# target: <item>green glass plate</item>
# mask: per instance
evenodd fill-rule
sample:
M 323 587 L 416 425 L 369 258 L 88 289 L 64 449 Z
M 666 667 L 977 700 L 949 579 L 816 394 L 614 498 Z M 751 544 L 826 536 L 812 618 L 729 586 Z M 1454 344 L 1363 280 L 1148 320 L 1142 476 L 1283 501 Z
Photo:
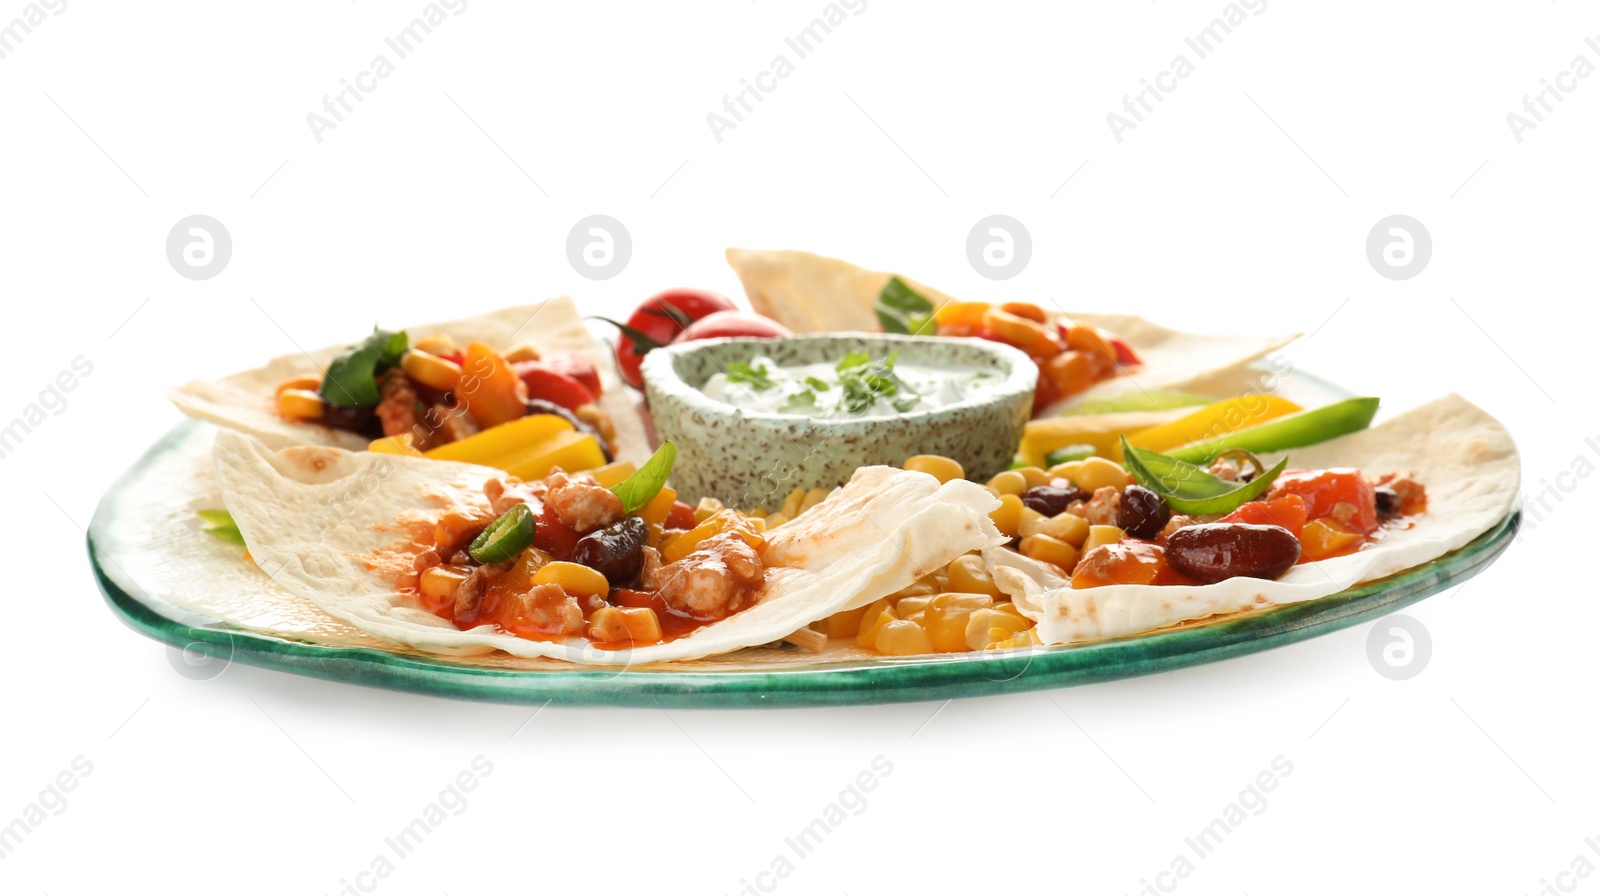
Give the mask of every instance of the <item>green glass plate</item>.
M 177 427 L 153 447 L 104 497 L 88 533 L 88 550 L 97 582 L 111 608 L 133 629 L 185 652 L 337 681 L 458 698 L 499 702 L 688 707 L 845 705 L 930 700 L 1072 686 L 1173 670 L 1278 647 L 1375 619 L 1455 585 L 1487 567 L 1511 544 L 1520 523 L 1517 511 L 1464 547 L 1427 564 L 1324 598 L 1097 644 L 887 659 L 842 647 L 816 657 L 793 649 L 752 649 L 696 663 L 623 670 L 515 660 L 501 655 L 453 659 L 406 651 L 377 641 L 281 591 L 232 547 L 203 534 L 194 510 L 222 506 L 210 474 L 209 449 L 215 429 L 190 421 Z

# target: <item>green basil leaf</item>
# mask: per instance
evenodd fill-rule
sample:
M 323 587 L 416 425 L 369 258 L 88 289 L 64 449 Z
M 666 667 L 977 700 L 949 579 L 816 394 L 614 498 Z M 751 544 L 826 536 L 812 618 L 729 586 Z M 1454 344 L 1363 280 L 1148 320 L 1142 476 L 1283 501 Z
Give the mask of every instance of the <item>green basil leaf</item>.
M 1132 447 L 1123 436 L 1121 440 L 1125 465 L 1138 484 L 1162 496 L 1174 511 L 1194 516 L 1224 515 L 1265 494 L 1273 482 L 1287 467 L 1287 456 L 1275 466 L 1247 483 L 1230 482 L 1207 472 L 1196 465 L 1153 451 Z
M 320 389 L 322 397 L 329 403 L 343 407 L 371 407 L 377 405 L 381 397 L 376 380 L 377 376 L 397 363 L 409 347 L 409 339 L 405 331 L 393 332 L 376 329 L 367 339 L 335 358 L 329 365 Z
M 210 509 L 197 510 L 197 515 L 207 524 L 202 528 L 206 533 L 223 541 L 242 547 L 246 545 L 241 533 L 231 515 L 227 510 Z
M 652 501 L 665 485 L 677 455 L 675 443 L 667 439 L 657 450 L 634 474 L 610 489 L 622 500 L 625 514 L 635 513 Z
M 878 320 L 885 332 L 912 335 L 932 334 L 935 329 L 934 318 L 935 307 L 931 301 L 914 291 L 900 277 L 891 277 L 878 296 L 874 309 Z
M 484 564 L 501 563 L 514 559 L 535 542 L 536 522 L 530 507 L 524 502 L 515 505 L 493 522 L 471 542 L 467 553 L 474 559 Z

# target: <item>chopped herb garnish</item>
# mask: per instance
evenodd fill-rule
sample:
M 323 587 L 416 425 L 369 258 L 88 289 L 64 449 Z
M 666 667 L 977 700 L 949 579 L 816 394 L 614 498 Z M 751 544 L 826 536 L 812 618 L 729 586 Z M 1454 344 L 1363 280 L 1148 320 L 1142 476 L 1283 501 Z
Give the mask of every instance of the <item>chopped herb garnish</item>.
M 841 372 L 856 367 L 862 366 L 871 362 L 871 356 L 865 352 L 849 352 L 840 360 L 836 366 L 836 371 Z
M 783 413 L 796 412 L 817 407 L 817 397 L 816 392 L 810 389 L 806 389 L 789 396 L 782 408 Z
M 859 414 L 870 408 L 881 398 L 889 398 L 903 393 L 905 397 L 891 403 L 903 414 L 917 404 L 919 396 L 892 371 L 898 353 L 893 353 L 880 361 L 873 361 L 867 353 L 854 352 L 845 356 L 838 366 L 842 396 L 839 405 L 849 414 Z
M 757 363 L 753 364 L 741 362 L 730 363 L 725 371 L 728 382 L 746 384 L 758 391 L 763 391 L 772 388 L 774 384 L 770 377 L 770 372 L 764 364 Z

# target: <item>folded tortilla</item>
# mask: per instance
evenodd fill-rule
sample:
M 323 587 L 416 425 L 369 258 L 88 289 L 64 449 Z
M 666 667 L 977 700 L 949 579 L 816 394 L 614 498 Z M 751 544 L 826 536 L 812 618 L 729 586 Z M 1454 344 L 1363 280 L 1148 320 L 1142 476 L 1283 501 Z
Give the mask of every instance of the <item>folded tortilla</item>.
M 1368 475 L 1410 471 L 1427 489 L 1427 509 L 1410 528 L 1386 530 L 1380 539 L 1353 554 L 1295 566 L 1279 580 L 1235 578 L 1203 586 L 1118 585 L 1075 590 L 1056 569 L 1006 549 L 992 548 L 983 552 L 1000 588 L 1012 597 L 1019 610 L 1037 621 L 1040 638 L 1046 645 L 1094 641 L 1146 632 L 1183 622 L 1319 598 L 1426 563 L 1465 545 L 1509 514 L 1520 487 L 1520 460 L 1512 439 L 1499 422 L 1460 396 L 1453 394 L 1395 417 L 1376 427 L 1288 453 L 1292 469 L 1358 468 Z M 1283 455 L 1262 458 L 1270 466 Z
M 599 649 L 581 637 L 550 642 L 522 639 L 483 625 L 465 632 L 423 608 L 415 596 L 396 591 L 393 570 L 405 562 L 406 525 L 425 525 L 452 509 L 488 512 L 482 484 L 502 472 L 479 466 L 309 445 L 276 450 L 238 433 L 218 434 L 213 456 L 223 495 L 256 563 L 287 591 L 312 602 L 332 616 L 384 640 L 439 654 L 468 655 L 498 650 L 521 657 L 545 657 L 595 665 L 628 665 L 700 658 L 773 642 L 833 613 L 855 608 L 902 589 L 965 553 L 1004 542 L 988 516 L 1000 503 L 982 487 L 960 479 L 942 485 L 929 475 L 880 466 L 861 468 L 849 483 L 797 519 L 766 534 L 767 579 L 756 604 L 674 641 L 619 650 Z
M 869 331 L 881 329 L 873 305 L 892 274 L 864 269 L 846 262 L 805 252 L 727 249 L 726 257 L 738 276 L 754 309 L 798 332 Z M 1067 312 L 1067 317 L 1076 322 L 1101 327 L 1126 341 L 1141 356 L 1143 366 L 1097 385 L 1083 395 L 1106 395 L 1132 390 L 1181 390 L 1232 395 L 1232 382 L 1238 369 L 1293 341 L 1299 335 L 1279 336 L 1202 335 L 1178 332 L 1130 315 Z M 941 291 L 901 275 L 901 279 L 938 307 L 955 300 Z M 1061 413 L 1082 396 L 1074 396 L 1034 416 L 1051 416 Z
M 528 342 L 547 355 L 577 352 L 589 356 L 600 375 L 603 391 L 597 402 L 616 425 L 616 459 L 641 463 L 651 455 L 634 395 L 622 385 L 613 368 L 610 353 L 589 334 L 570 297 L 561 297 L 534 304 L 514 307 L 460 320 L 406 328 L 412 342 L 440 332 L 463 345 L 479 340 L 499 352 L 518 342 Z M 355 450 L 365 449 L 369 441 L 358 434 L 318 424 L 284 420 L 275 409 L 276 385 L 293 375 L 323 375 L 327 364 L 349 347 L 344 345 L 275 358 L 262 367 L 231 375 L 215 382 L 195 381 L 168 391 L 168 397 L 184 414 L 251 435 L 271 446 L 326 445 Z M 367 334 L 357 334 L 352 344 Z

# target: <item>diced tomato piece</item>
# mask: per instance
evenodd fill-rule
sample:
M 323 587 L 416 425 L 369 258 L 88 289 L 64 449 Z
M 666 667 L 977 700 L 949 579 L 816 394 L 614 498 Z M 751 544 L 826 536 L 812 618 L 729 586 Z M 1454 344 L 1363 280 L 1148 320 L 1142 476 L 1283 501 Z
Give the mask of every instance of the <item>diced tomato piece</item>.
M 1362 534 L 1354 531 L 1332 517 L 1308 521 L 1301 534 L 1302 561 L 1317 561 L 1347 553 L 1358 548 L 1364 539 Z
M 1109 339 L 1109 343 L 1116 353 L 1116 360 L 1119 365 L 1129 367 L 1142 365 L 1142 360 L 1129 344 L 1122 339 L 1113 337 Z
M 455 390 L 456 396 L 482 428 L 488 428 L 522 418 L 525 414 L 525 397 L 523 385 L 510 365 L 483 343 L 474 342 L 469 344 L 464 359 L 462 376 Z
M 1297 494 L 1288 494 L 1268 501 L 1252 501 L 1240 506 L 1237 510 L 1223 518 L 1219 522 L 1234 522 L 1261 525 L 1275 525 L 1287 529 L 1298 538 L 1307 520 L 1307 509 L 1304 499 Z
M 1305 501 L 1308 520 L 1331 518 L 1344 524 L 1347 528 L 1362 534 L 1372 533 L 1378 526 L 1375 489 L 1358 470 L 1343 468 L 1327 470 L 1289 470 L 1282 474 L 1273 485 L 1269 496 L 1274 499 L 1289 495 L 1298 495 Z
M 1149 585 L 1195 584 L 1191 579 L 1171 567 L 1166 558 L 1165 549 L 1159 544 L 1132 539 L 1125 539 L 1117 543 L 1100 546 L 1086 554 L 1076 567 L 1070 583 L 1074 589 L 1126 584 Z
M 546 505 L 541 508 L 536 520 L 535 531 L 535 546 L 560 560 L 565 560 L 570 557 L 579 538 L 578 533 L 560 520 L 551 507 Z
M 681 529 L 686 530 L 695 528 L 694 508 L 682 501 L 674 501 L 665 519 L 663 526 L 669 529 Z
M 541 361 L 547 368 L 576 380 L 588 388 L 595 397 L 602 395 L 603 389 L 598 371 L 592 359 L 581 353 L 574 352 L 568 354 L 548 356 Z
M 517 374 L 526 388 L 529 399 L 547 400 L 573 411 L 582 406 L 596 401 L 595 393 L 580 381 L 556 370 L 544 361 L 526 361 L 514 365 Z
M 1055 402 L 1061 397 L 1059 392 L 1053 381 L 1045 375 L 1042 367 L 1036 385 L 1032 413 L 1036 415 Z

